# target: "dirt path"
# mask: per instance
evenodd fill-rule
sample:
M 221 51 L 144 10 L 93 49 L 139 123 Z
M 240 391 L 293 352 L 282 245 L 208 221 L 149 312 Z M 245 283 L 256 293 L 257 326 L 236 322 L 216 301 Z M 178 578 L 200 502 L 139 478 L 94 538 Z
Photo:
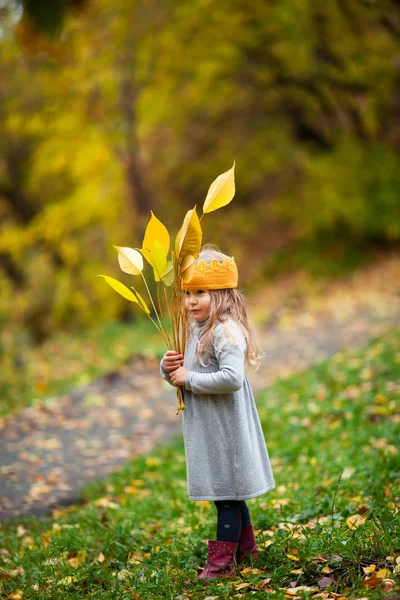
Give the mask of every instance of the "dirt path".
M 18 416 L 7 418 L 0 435 L 0 521 L 24 514 L 47 515 L 52 507 L 79 502 L 80 489 L 87 482 L 102 478 L 122 466 L 137 454 L 147 452 L 159 442 L 164 442 L 181 431 L 181 419 L 175 415 L 176 398 L 174 390 L 158 376 L 158 361 L 136 357 L 116 371 L 55 400 L 23 410 Z M 376 262 L 347 280 L 333 282 L 310 290 L 310 281 L 302 274 L 286 278 L 261 290 L 251 300 L 250 305 L 263 355 L 261 369 L 248 375 L 255 391 L 269 385 L 276 377 L 288 374 L 349 347 L 360 344 L 394 326 L 400 326 L 400 257 L 393 256 Z M 264 321 L 259 317 L 265 314 L 269 317 Z

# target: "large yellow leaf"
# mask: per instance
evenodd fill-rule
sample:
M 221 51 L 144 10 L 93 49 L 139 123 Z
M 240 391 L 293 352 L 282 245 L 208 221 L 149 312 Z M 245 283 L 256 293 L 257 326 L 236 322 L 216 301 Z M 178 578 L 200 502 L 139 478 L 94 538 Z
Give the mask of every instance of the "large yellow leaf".
M 228 171 L 218 176 L 214 182 L 211 185 L 208 191 L 203 207 L 203 213 L 210 213 L 230 203 L 235 194 L 235 184 L 234 175 L 235 161 L 233 167 Z
M 180 270 L 180 275 L 182 279 L 183 282 L 186 283 L 192 278 L 193 273 L 195 264 L 194 265 L 195 261 L 194 256 L 189 254 L 183 259 Z
M 103 277 L 110 286 L 121 295 L 125 298 L 135 303 L 138 303 L 138 300 L 134 293 L 127 287 L 124 284 L 113 278 L 105 275 L 97 275 Z
M 170 237 L 169 233 L 167 229 L 160 220 L 156 218 L 151 210 L 151 217 L 146 229 L 144 237 L 142 246 L 144 249 L 151 250 L 155 242 L 158 241 L 164 251 L 165 255 L 167 255 L 170 248 Z
M 153 263 L 151 251 L 145 248 L 141 248 L 139 249 L 141 253 L 150 265 L 153 267 Z
M 142 248 L 141 251 L 147 260 L 154 270 L 154 275 L 155 281 L 160 281 L 165 271 L 167 263 L 166 253 L 160 242 L 157 240 L 155 240 L 151 248 L 152 249 Z
M 200 222 L 196 210 L 196 205 L 194 208 L 188 211 L 184 219 L 183 224 L 176 237 L 175 244 L 175 254 L 180 263 L 188 254 L 190 254 L 197 258 L 201 248 L 202 240 L 202 231 Z
M 129 274 L 135 275 L 139 275 L 143 269 L 143 259 L 141 253 L 134 249 L 127 247 L 122 247 L 114 246 L 118 252 L 118 259 L 121 270 Z

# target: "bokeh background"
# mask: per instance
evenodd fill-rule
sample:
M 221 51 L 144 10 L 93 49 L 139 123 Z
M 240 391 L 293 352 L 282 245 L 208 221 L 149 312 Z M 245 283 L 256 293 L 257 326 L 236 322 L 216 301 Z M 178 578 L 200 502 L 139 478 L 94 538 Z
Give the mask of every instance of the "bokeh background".
M 96 274 L 103 273 L 122 279 L 113 245 L 139 247 L 151 208 L 173 233 L 178 230 L 186 210 L 203 203 L 210 183 L 236 161 L 237 194 L 232 204 L 203 222 L 204 240 L 215 243 L 238 259 L 242 287 L 251 292 L 267 280 L 290 269 L 305 269 L 317 276 L 331 277 L 358 266 L 377 252 L 400 247 L 400 6 L 393 0 L 332 0 L 328 2 L 310 0 L 244 1 L 186 0 L 179 1 L 91 0 L 26 1 L 0 0 L 0 297 L 1 355 L 16 355 L 23 344 L 38 345 L 59 330 L 81 331 L 112 319 L 140 318 Z

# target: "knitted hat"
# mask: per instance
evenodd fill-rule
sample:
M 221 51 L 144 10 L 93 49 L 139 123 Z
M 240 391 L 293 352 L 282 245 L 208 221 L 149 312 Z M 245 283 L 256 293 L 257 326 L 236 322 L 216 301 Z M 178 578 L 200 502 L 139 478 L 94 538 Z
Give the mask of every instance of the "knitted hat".
M 221 262 L 215 258 L 208 263 L 201 259 L 195 264 L 192 276 L 188 283 L 182 283 L 182 290 L 210 290 L 236 288 L 238 284 L 238 272 L 234 257 L 227 257 Z

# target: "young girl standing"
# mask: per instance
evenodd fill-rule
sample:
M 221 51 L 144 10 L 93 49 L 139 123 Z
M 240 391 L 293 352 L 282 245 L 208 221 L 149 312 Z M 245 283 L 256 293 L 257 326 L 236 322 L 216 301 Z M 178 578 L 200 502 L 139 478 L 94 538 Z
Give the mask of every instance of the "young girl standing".
M 188 495 L 191 500 L 213 500 L 217 509 L 217 540 L 209 540 L 207 565 L 198 577 L 209 578 L 235 574 L 237 564 L 250 554 L 256 559 L 258 552 L 246 500 L 262 495 L 275 487 L 272 471 L 264 438 L 250 385 L 244 371 L 245 363 L 251 365 L 257 361 L 257 353 L 252 338 L 243 296 L 237 289 L 238 271 L 234 260 L 209 245 L 203 247 L 196 262 L 192 278 L 184 287 L 188 338 L 184 357 L 175 351 L 167 351 L 161 362 L 161 375 L 173 385 L 184 387 L 183 431 L 187 466 Z

